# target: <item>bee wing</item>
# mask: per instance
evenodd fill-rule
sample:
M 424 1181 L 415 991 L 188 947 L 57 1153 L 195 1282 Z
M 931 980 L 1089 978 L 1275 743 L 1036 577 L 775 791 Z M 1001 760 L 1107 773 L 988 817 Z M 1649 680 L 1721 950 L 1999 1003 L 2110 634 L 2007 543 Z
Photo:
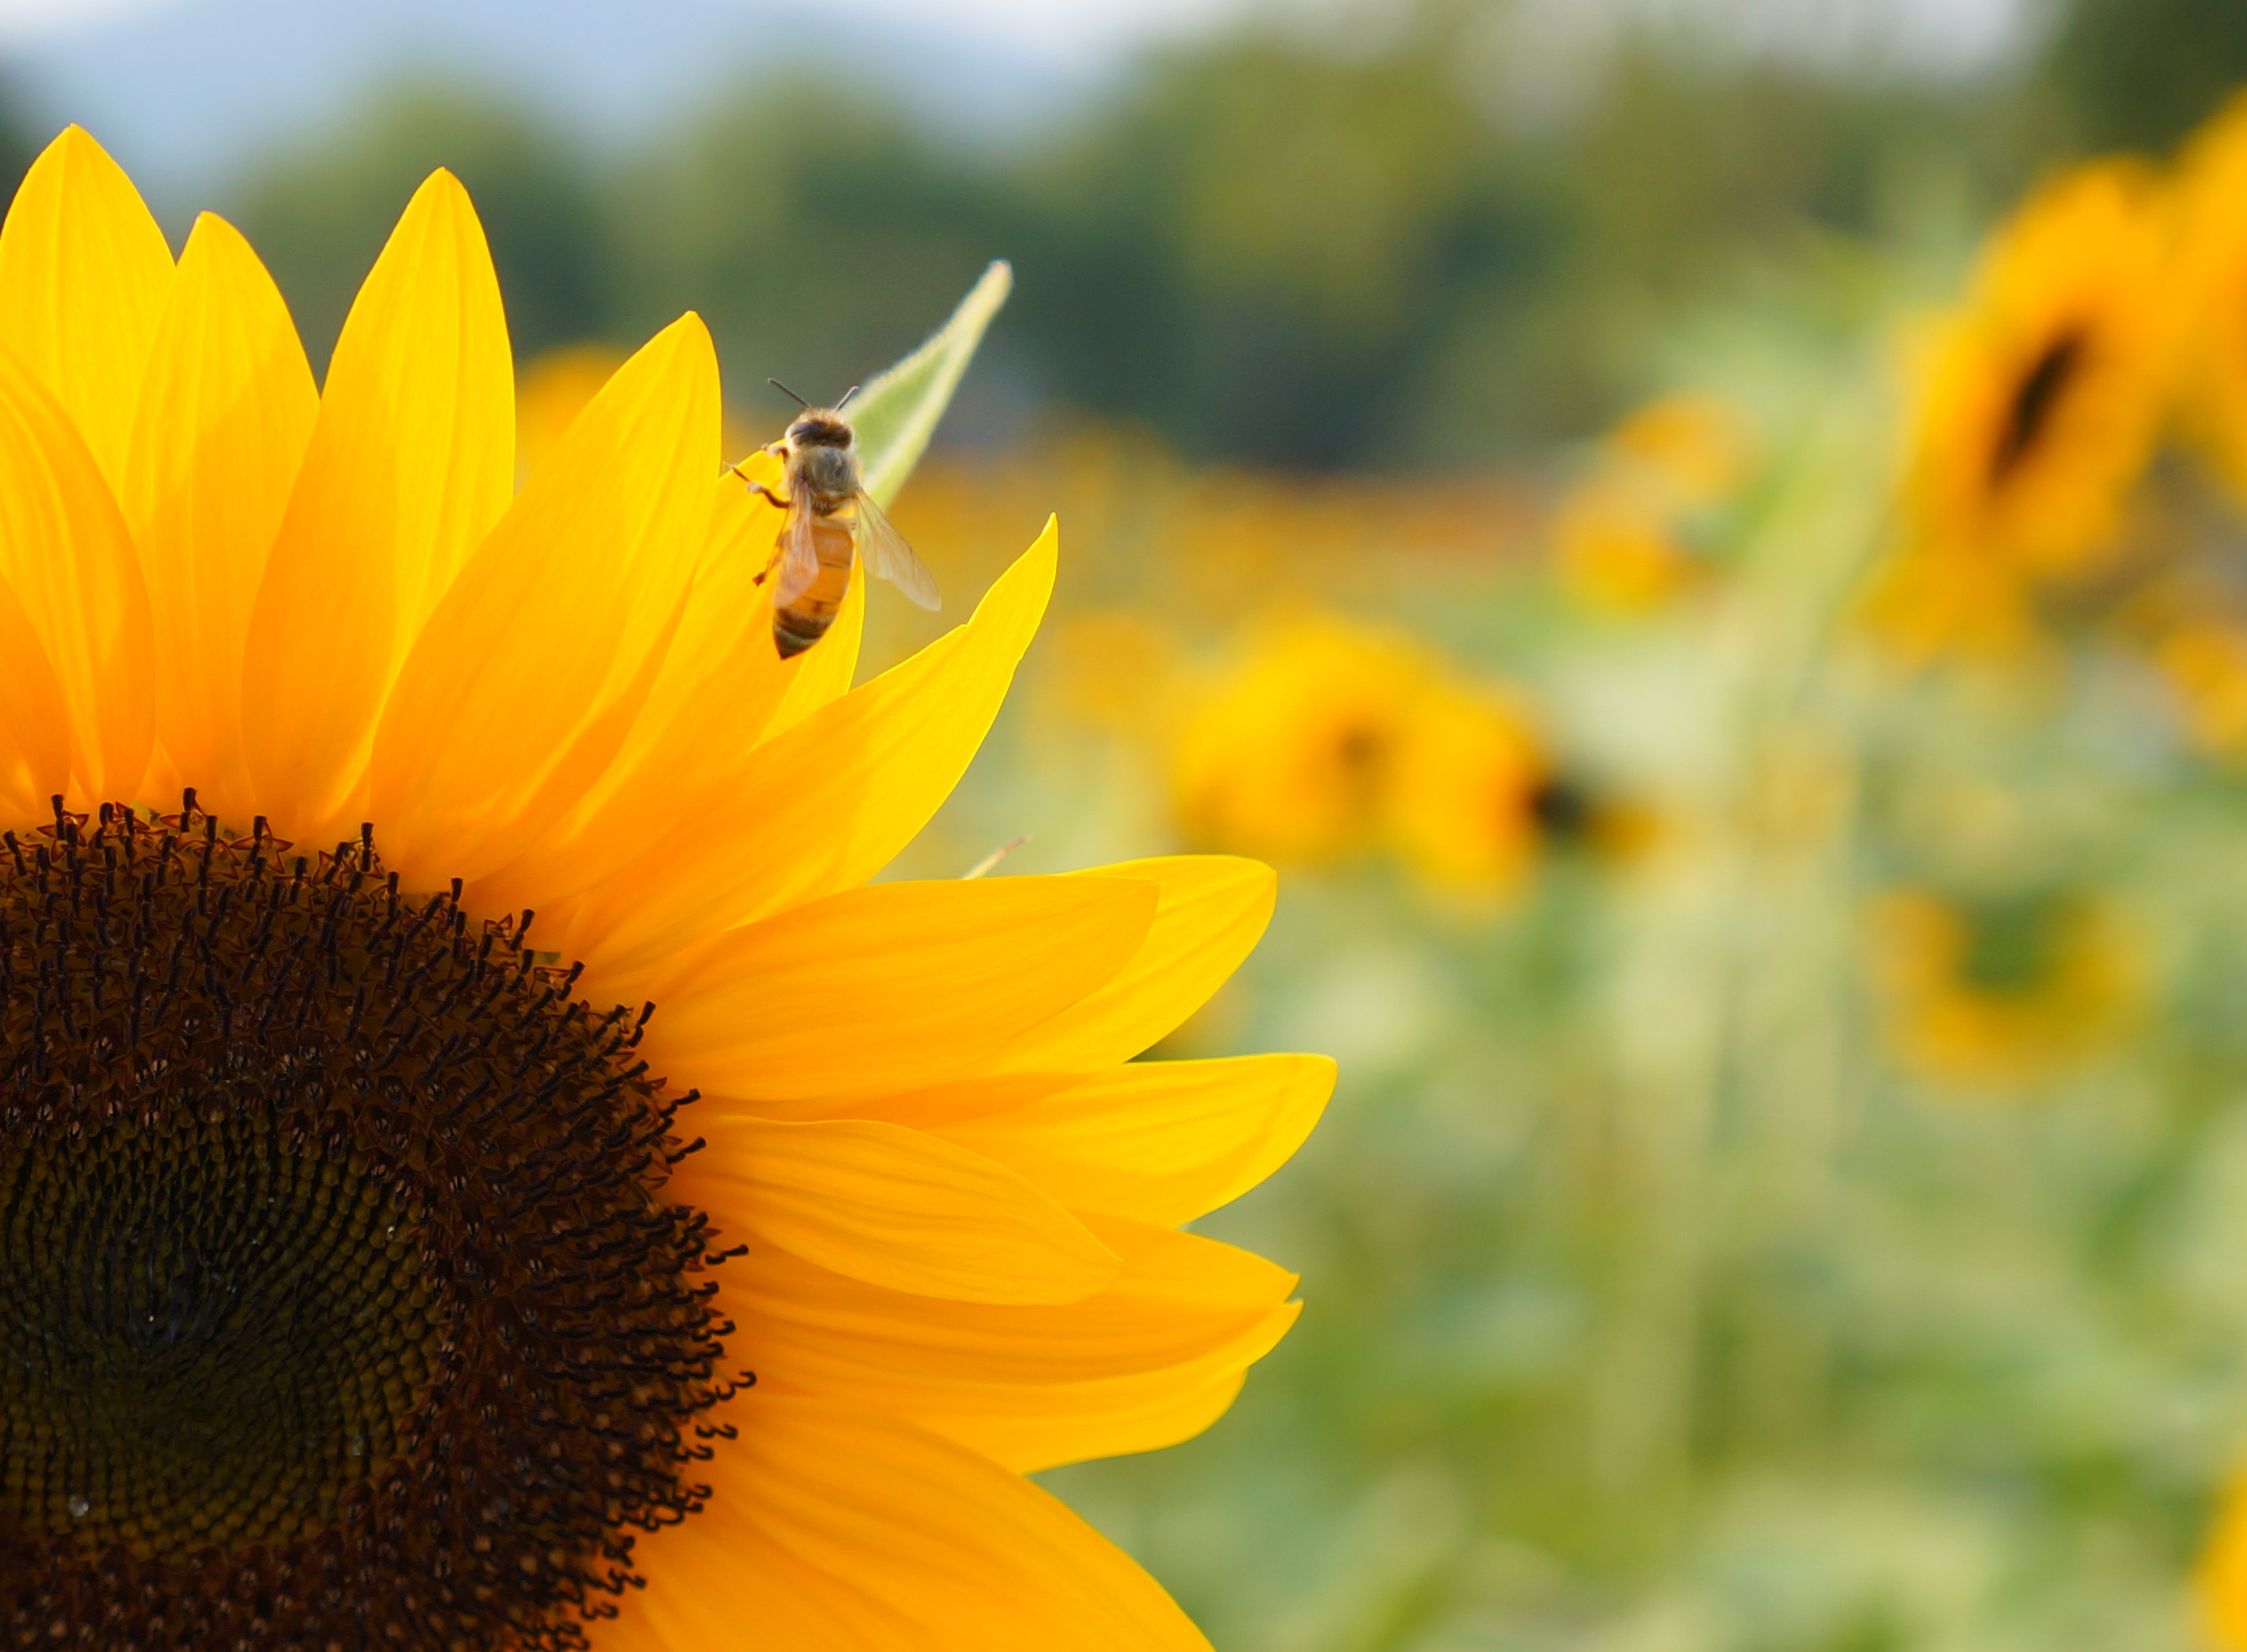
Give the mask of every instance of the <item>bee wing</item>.
M 891 580 L 910 600 L 932 612 L 941 606 L 936 581 L 911 546 L 866 493 L 860 491 L 856 497 L 857 543 L 869 573 Z
M 805 593 L 818 577 L 820 567 L 816 550 L 813 512 L 806 506 L 792 503 L 780 536 L 777 579 L 772 601 L 775 611 L 789 607 Z

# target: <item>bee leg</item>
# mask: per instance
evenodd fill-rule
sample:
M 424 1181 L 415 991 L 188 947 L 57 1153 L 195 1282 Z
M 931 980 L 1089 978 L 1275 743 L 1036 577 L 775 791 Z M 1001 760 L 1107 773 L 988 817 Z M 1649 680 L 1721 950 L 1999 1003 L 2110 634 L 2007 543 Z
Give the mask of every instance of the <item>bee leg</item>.
M 746 487 L 750 493 L 761 495 L 775 506 L 785 511 L 789 509 L 789 502 L 775 494 L 766 484 L 756 481 L 747 481 Z
M 784 459 L 789 455 L 789 447 L 785 440 L 779 440 L 764 446 L 760 451 L 773 456 Z

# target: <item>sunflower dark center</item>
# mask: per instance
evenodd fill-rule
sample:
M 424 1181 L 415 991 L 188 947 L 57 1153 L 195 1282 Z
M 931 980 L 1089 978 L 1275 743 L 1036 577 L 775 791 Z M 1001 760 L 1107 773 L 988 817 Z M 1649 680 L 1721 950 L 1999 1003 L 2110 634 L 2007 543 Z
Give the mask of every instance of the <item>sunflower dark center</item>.
M 633 1053 L 645 1014 L 598 1014 L 571 994 L 577 973 L 538 968 L 516 923 L 472 925 L 453 894 L 413 899 L 381 871 L 369 841 L 300 858 L 262 830 L 230 841 L 194 810 L 154 821 L 106 809 L 98 827 L 72 816 L 0 853 L 0 1644 L 117 1649 L 570 1649 L 632 1577 L 632 1537 L 693 1512 L 700 1415 L 727 1394 L 705 1270 L 713 1242 L 707 1218 L 662 1196 L 674 1107 Z
M 1592 795 L 1578 783 L 1554 775 L 1539 782 L 1530 793 L 1526 802 L 1532 821 L 1549 837 L 1558 842 L 1580 843 L 1590 833 L 1598 817 L 1598 808 Z
M 2081 333 L 2071 331 L 2058 335 L 2033 360 L 2013 389 L 1992 457 L 1991 477 L 2001 481 L 2025 461 L 2043 437 L 2064 394 L 2079 374 L 2086 355 L 2086 341 Z
M 38 1141 L 0 1167 L 0 1506 L 28 1532 L 155 1553 L 290 1539 L 331 1520 L 344 1492 L 397 1457 L 442 1357 L 449 1316 L 421 1273 L 420 1213 L 365 1166 L 290 1144 L 263 1108 L 152 1130 L 130 1123 L 108 1124 L 71 1141 Z

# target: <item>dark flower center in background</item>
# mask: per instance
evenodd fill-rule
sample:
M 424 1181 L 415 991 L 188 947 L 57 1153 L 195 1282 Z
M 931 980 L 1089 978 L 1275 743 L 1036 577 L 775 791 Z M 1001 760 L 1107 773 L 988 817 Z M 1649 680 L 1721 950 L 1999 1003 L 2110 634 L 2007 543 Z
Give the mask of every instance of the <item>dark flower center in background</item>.
M 453 893 L 414 899 L 380 871 L 370 839 L 311 860 L 263 833 L 228 841 L 190 802 L 179 817 L 70 817 L 0 853 L 0 1632 L 9 1645 L 126 1649 L 572 1648 L 631 1576 L 631 1537 L 697 1509 L 697 1416 L 727 1392 L 705 1270 L 713 1242 L 706 1217 L 662 1198 L 674 1108 L 632 1053 L 645 1014 L 597 1014 L 570 994 L 576 974 L 537 968 L 517 924 L 471 925 Z
M 2015 388 L 1991 462 L 1992 480 L 2003 480 L 2028 456 L 2046 430 L 2055 407 L 2081 367 L 2087 349 L 2082 333 L 2072 330 L 2057 336 L 2038 357 Z
M 1591 794 L 1578 783 L 1561 776 L 1549 776 L 1539 782 L 1528 795 L 1529 815 L 1542 832 L 1557 842 L 1579 843 L 1589 835 L 1596 821 L 1598 810 Z

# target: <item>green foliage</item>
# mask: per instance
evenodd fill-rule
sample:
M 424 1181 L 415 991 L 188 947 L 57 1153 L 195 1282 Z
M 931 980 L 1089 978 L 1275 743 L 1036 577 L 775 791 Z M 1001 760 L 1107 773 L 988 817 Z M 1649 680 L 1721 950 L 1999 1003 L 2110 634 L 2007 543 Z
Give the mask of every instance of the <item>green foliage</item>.
M 362 277 L 393 223 L 421 180 L 441 165 L 455 172 L 473 195 L 490 243 L 519 355 L 607 331 L 613 313 L 618 263 L 612 228 L 587 160 L 549 126 L 488 94 L 456 86 L 411 85 L 389 93 L 343 123 L 323 141 L 283 154 L 245 183 L 233 215 L 258 249 L 289 300 L 314 363 L 324 361 Z
M 591 156 L 524 112 L 458 87 L 402 87 L 348 116 L 324 142 L 277 157 L 242 186 L 240 211 L 321 352 L 399 205 L 430 167 L 452 165 L 484 212 L 521 351 L 584 336 L 631 345 L 689 307 L 708 320 L 737 391 L 774 375 L 820 399 L 899 354 L 995 255 L 1013 260 L 1022 284 L 986 378 L 1000 387 L 1148 424 L 1193 454 L 1341 469 L 1458 463 L 1583 428 L 1643 386 L 1637 318 L 1704 284 L 1746 250 L 1781 251 L 1805 223 L 1861 229 L 1879 218 L 1900 171 L 1974 168 L 1975 103 L 1902 88 L 1823 89 L 1778 73 L 1721 72 L 1647 53 L 1630 57 L 1563 131 L 1531 130 L 1494 100 L 1457 28 L 1434 18 L 1373 51 L 1255 30 L 1150 58 L 1115 96 L 1021 154 L 974 152 L 932 133 L 864 88 L 802 78 L 743 83 L 636 154 Z
M 2121 147 L 2162 151 L 2206 118 L 2247 75 L 2247 10 L 2230 0 L 2077 0 L 2058 31 L 2047 62 L 2049 88 L 2073 140 L 2087 149 Z
M 2036 72 L 1992 79 L 1842 79 L 1629 38 L 1574 104 L 1554 114 L 1507 80 L 1487 27 L 1513 8 L 1424 4 L 1373 42 L 1255 26 L 1148 58 L 1111 95 L 1021 153 L 979 152 L 932 131 L 869 88 L 816 78 L 758 79 L 727 90 L 636 154 L 588 155 L 536 118 L 462 87 L 404 87 L 347 117 L 324 142 L 275 158 L 243 186 L 241 214 L 291 297 L 317 352 L 331 338 L 358 277 L 413 182 L 440 162 L 460 171 L 483 209 L 522 349 L 588 336 L 634 343 L 688 307 L 702 311 L 739 385 L 775 375 L 821 398 L 898 355 L 993 256 L 1014 261 L 1022 289 L 985 377 L 1019 400 L 1052 399 L 1154 427 L 1191 453 L 1330 469 L 1471 463 L 1591 427 L 1643 390 L 1663 316 L 1813 237 L 1910 229 L 1931 213 L 1985 213 L 2065 145 L 2166 140 L 2247 69 L 2239 9 L 2218 0 L 2080 0 Z
M 1552 241 L 1536 190 L 1511 178 L 1510 159 L 1432 41 L 1413 42 L 1386 56 L 1351 58 L 1278 38 L 1252 36 L 1154 63 L 1117 110 L 1034 170 L 1031 182 L 1062 225 L 1077 271 L 1106 270 L 1100 302 L 1061 307 L 1075 284 L 1042 285 L 1025 272 L 1025 323 L 1071 354 L 1070 377 L 1096 388 L 1090 405 L 1130 414 L 1164 430 L 1190 451 L 1328 467 L 1358 467 L 1414 455 L 1442 433 L 1439 410 L 1419 406 L 1433 364 L 1459 347 L 1462 326 L 1487 305 L 1518 305 L 1532 292 Z
M 12 88 L 0 81 L 0 195 L 10 195 L 36 155 L 38 148 L 31 121 Z
M 601 324 L 625 341 L 639 338 L 688 307 L 705 314 L 736 389 L 778 377 L 816 401 L 832 399 L 876 365 L 901 357 L 1009 243 L 999 188 L 974 167 L 856 88 L 805 79 L 746 86 L 721 99 L 651 154 L 631 160 L 610 181 L 618 237 L 632 252 L 618 311 Z

